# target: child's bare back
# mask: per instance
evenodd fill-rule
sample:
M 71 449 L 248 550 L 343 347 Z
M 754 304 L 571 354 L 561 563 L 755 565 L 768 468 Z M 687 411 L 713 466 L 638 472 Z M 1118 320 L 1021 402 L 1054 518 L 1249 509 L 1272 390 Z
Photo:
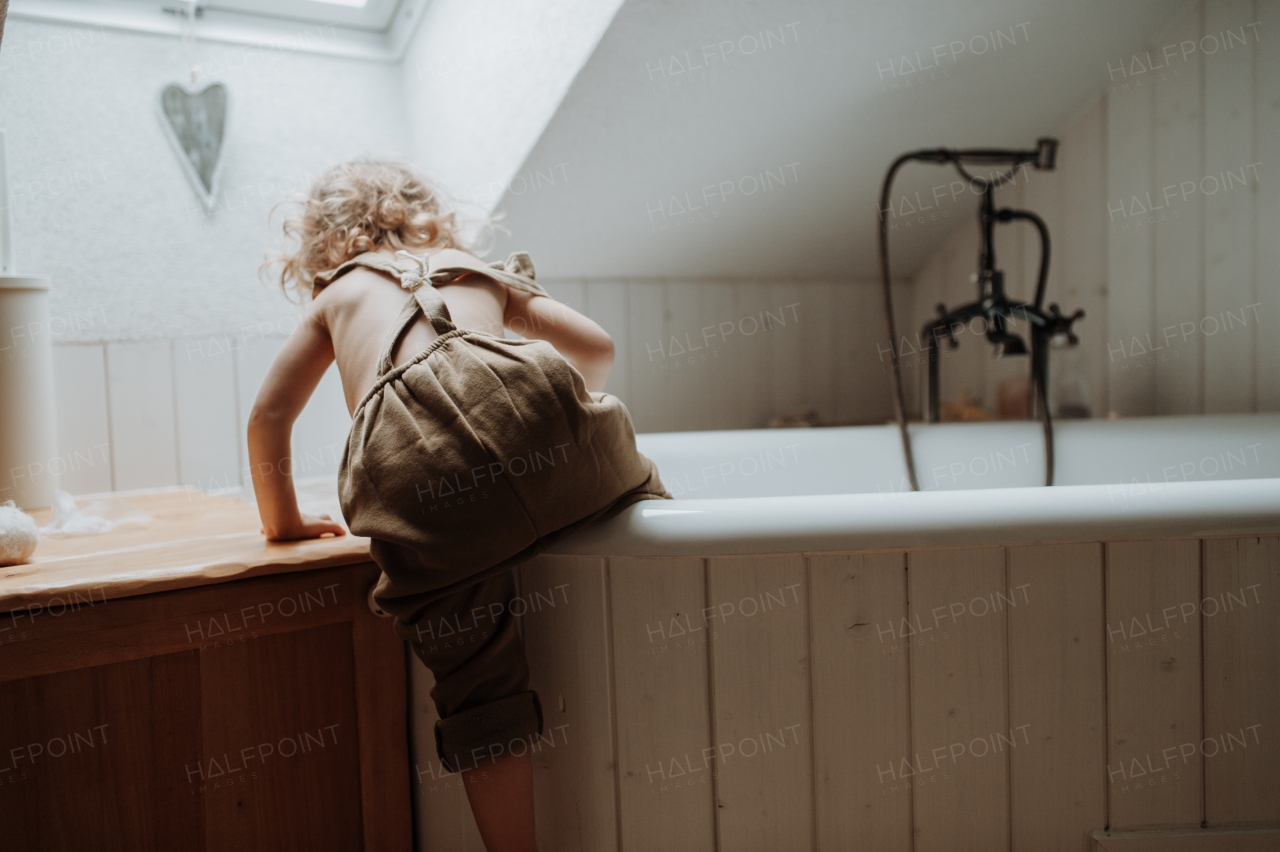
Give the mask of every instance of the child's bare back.
M 404 306 L 408 293 L 390 277 L 366 267 L 356 267 L 316 293 L 308 312 L 329 334 L 349 410 L 351 414 L 376 381 L 381 346 Z M 508 305 L 508 289 L 499 282 L 471 273 L 438 288 L 457 327 L 501 336 L 504 331 L 504 318 Z M 399 366 L 427 347 L 437 335 L 424 315 L 420 315 L 402 338 L 393 355 L 393 366 Z M 433 262 L 439 257 L 453 255 L 471 256 L 456 250 L 432 250 L 426 252 Z M 395 253 L 388 248 L 377 251 L 392 260 Z

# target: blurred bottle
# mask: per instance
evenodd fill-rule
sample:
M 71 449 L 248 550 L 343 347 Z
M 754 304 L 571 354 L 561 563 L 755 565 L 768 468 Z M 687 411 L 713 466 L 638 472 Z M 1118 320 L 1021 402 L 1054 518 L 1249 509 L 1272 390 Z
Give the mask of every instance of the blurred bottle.
M 1091 418 L 1091 411 L 1088 402 L 1089 397 L 1088 384 L 1078 361 L 1067 370 L 1062 372 L 1053 384 L 1053 390 L 1055 418 Z

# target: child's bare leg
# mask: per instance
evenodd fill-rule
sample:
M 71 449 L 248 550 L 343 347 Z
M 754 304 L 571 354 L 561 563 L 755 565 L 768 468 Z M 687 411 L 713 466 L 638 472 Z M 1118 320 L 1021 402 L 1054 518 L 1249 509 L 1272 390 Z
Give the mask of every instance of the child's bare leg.
M 531 755 L 528 751 L 522 756 L 507 755 L 482 767 L 462 772 L 468 798 L 479 830 L 488 852 L 536 852 Z

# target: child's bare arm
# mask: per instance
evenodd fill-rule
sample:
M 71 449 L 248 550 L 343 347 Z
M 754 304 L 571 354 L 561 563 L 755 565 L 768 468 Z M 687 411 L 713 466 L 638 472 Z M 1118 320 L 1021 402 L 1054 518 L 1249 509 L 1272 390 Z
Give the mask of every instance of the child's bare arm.
M 345 529 L 325 515 L 316 517 L 299 513 L 292 479 L 291 434 L 293 425 L 334 358 L 332 341 L 313 302 L 298 326 L 286 341 L 265 377 L 248 420 L 248 443 L 251 473 L 264 532 L 270 540 L 314 538 L 326 533 L 345 535 Z
M 584 378 L 587 389 L 591 391 L 602 391 L 607 380 L 614 358 L 614 344 L 608 333 L 593 320 L 567 306 L 548 297 L 531 294 L 525 291 L 509 288 L 509 292 L 503 320 L 505 326 L 523 337 L 543 340 L 552 344 Z

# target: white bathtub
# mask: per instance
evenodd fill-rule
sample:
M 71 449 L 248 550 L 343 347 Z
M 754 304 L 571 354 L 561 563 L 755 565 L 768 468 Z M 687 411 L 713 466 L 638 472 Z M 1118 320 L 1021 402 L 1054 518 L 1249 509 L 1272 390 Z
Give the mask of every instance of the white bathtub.
M 1057 422 L 1055 426 L 1056 486 L 1044 489 L 1044 449 L 1041 428 L 1035 421 L 911 425 L 920 492 L 911 494 L 896 426 L 645 434 L 637 437 L 639 449 L 656 462 L 674 501 L 638 503 L 614 520 L 564 541 L 554 552 L 587 555 L 699 555 L 1087 540 L 1280 532 L 1280 413 Z
M 640 435 L 638 441 L 678 500 L 642 502 L 519 567 L 523 633 L 548 732 L 535 751 L 536 820 L 543 849 L 602 850 L 1095 850 L 1094 832 L 1106 832 L 1105 849 L 1166 848 L 1161 832 L 1174 831 L 1186 848 L 1280 848 L 1280 653 L 1280 414 L 1059 423 L 1057 483 L 1044 488 L 1041 432 L 1034 422 L 913 426 L 921 493 L 906 492 L 901 450 L 894 426 Z M 429 672 L 413 669 L 416 789 L 419 849 L 481 849 L 461 788 L 434 759 Z

